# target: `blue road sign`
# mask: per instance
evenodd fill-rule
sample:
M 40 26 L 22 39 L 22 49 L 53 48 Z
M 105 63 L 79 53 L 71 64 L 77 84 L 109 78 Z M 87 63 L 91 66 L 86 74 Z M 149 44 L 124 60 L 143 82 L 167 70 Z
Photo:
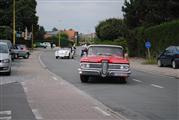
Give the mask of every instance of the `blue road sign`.
M 148 40 L 145 44 L 145 47 L 149 49 L 150 47 L 151 49 L 151 44 Z

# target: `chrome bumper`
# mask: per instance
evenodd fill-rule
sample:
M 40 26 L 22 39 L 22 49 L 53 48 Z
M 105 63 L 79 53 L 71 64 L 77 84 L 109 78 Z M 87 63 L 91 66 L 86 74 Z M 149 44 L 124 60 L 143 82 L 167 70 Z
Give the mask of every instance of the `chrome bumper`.
M 77 69 L 79 70 L 79 74 L 84 75 L 96 76 L 109 77 L 129 77 L 131 73 L 131 70 L 126 71 L 120 70 L 108 70 L 107 74 L 105 75 L 104 76 L 99 68 L 99 70 L 97 69 Z

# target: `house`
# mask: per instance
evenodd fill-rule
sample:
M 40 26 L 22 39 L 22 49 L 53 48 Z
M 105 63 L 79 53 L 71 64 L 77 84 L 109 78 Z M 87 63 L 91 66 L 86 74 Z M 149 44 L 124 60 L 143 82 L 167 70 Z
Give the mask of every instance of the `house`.
M 78 32 L 72 29 L 68 29 L 70 30 L 64 30 L 64 34 L 65 32 L 67 34 L 70 41 L 76 42 L 78 38 Z

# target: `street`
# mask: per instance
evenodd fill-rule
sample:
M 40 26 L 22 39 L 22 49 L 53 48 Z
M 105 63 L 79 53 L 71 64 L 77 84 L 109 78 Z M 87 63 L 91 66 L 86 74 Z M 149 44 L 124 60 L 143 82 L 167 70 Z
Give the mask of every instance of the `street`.
M 1 97 L 0 95 L 1 101 L 0 118 L 4 120 L 12 120 L 26 119 L 30 120 L 37 119 L 65 119 L 69 115 L 68 119 L 75 119 L 73 115 L 78 115 L 77 119 L 96 119 L 94 120 L 102 119 L 111 120 L 108 115 L 113 113 L 108 111 L 106 113 L 102 111 L 105 116 L 104 118 L 93 110 L 95 109 L 90 110 L 96 106 L 93 101 L 97 100 L 107 107 L 128 119 L 135 120 L 178 120 L 178 79 L 171 77 L 148 73 L 138 70 L 132 69 L 132 75 L 128 79 L 127 84 L 123 84 L 111 79 L 100 80 L 92 78 L 89 83 L 81 83 L 78 72 L 79 62 L 79 49 L 77 50 L 77 54 L 74 59 L 62 59 L 56 60 L 54 54 L 54 50 L 41 49 L 34 52 L 28 60 L 21 59 L 14 62 L 13 61 L 12 76 L 1 76 Z M 79 91 L 75 89 L 78 89 L 91 97 L 96 100 L 87 100 L 82 97 L 75 98 L 76 94 L 71 91 Z M 65 86 L 68 82 L 77 88 L 74 88 L 70 85 Z M 52 77 L 48 75 L 49 73 L 44 71 L 46 70 L 51 73 Z M 84 114 L 76 114 L 81 110 Z M 71 98 L 74 98 L 73 102 L 69 102 Z M 66 113 L 71 110 L 71 115 Z M 85 107 L 80 107 L 83 103 Z M 83 102 L 79 101 L 83 98 Z M 88 110 L 88 114 L 84 112 Z M 68 89 L 74 89 L 69 91 Z
M 92 79 L 90 83 L 84 84 L 80 83 L 80 78 L 77 70 L 79 66 L 79 58 L 78 56 L 73 60 L 64 59 L 56 60 L 54 56 L 54 52 L 50 51 L 47 51 L 42 54 L 41 58 L 49 70 L 56 74 L 60 76 L 80 89 L 84 91 L 93 97 L 97 99 L 114 110 L 126 116 L 131 119 L 136 119 L 166 120 L 178 120 L 178 112 L 177 108 L 178 104 L 178 88 L 179 84 L 178 79 L 173 78 L 165 76 L 157 75 L 138 71 L 133 69 L 132 72 L 132 76 L 128 80 L 128 84 L 120 84 L 113 80 L 105 80 L 103 81 L 95 79 Z M 77 54 L 80 52 L 78 50 Z

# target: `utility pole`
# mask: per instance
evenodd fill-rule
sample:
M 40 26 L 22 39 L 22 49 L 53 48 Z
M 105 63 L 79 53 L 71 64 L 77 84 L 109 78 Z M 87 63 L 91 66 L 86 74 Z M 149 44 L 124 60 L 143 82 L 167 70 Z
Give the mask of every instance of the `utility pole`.
M 32 23 L 32 44 L 31 42 L 32 46 L 31 44 L 32 48 L 33 49 L 34 36 L 34 27 Z
M 16 41 L 16 29 L 15 31 L 16 25 L 15 26 L 16 22 L 16 14 L 15 11 L 16 13 L 15 9 L 16 11 L 15 7 L 16 7 L 15 3 L 16 5 L 15 0 L 13 0 L 13 45 L 15 45 Z

